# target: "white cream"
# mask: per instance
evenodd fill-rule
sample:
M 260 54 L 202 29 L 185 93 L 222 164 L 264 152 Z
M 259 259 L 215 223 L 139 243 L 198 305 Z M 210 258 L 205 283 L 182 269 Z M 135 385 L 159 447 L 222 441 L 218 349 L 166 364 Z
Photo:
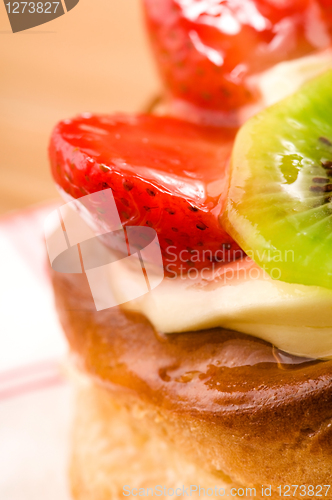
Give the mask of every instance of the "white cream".
M 307 357 L 321 358 L 332 357 L 332 291 L 319 287 L 291 284 L 272 279 L 250 259 L 246 257 L 243 261 L 227 264 L 213 272 L 206 272 L 194 279 L 185 276 L 174 279 L 165 278 L 157 288 L 145 295 L 123 304 L 124 309 L 140 312 L 145 315 L 157 330 L 169 334 L 178 332 L 193 331 L 217 327 L 235 330 L 258 337 L 270 342 L 286 352 Z M 111 287 L 119 304 L 126 301 L 126 294 L 130 295 L 129 287 L 119 287 L 119 282 L 134 283 L 137 278 L 134 272 L 127 267 L 123 267 L 118 274 L 114 272 L 110 278 Z

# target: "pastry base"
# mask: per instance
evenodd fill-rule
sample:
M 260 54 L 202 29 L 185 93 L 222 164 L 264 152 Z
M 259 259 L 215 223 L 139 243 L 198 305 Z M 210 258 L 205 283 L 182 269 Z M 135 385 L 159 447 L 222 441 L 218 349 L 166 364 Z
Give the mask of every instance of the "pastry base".
M 129 397 L 125 404 L 108 391 L 99 387 L 87 378 L 80 376 L 76 378 L 76 413 L 73 426 L 70 474 L 72 493 L 75 500 L 113 500 L 127 497 L 130 489 L 137 488 L 137 496 L 152 496 L 152 491 L 146 492 L 147 488 L 152 488 L 155 496 L 164 496 L 164 488 L 177 490 L 178 496 L 188 496 L 195 499 L 203 496 L 203 488 L 225 489 L 225 496 L 230 496 L 230 489 L 241 487 L 222 474 L 215 475 L 204 470 L 189 458 L 185 457 L 167 435 L 158 432 L 158 418 L 152 409 L 142 408 Z M 155 490 L 156 486 L 161 486 L 162 495 Z M 201 486 L 201 495 L 193 489 Z M 187 489 L 188 495 L 183 494 L 183 487 Z M 155 425 L 150 423 L 155 419 Z M 190 485 L 193 490 L 190 495 Z

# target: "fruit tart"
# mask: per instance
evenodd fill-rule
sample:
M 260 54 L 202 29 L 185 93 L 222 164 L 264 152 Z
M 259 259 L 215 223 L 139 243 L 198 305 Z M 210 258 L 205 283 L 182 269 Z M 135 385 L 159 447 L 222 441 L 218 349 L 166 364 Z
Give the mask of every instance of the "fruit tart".
M 77 249 L 82 269 L 53 265 L 51 270 L 57 310 L 70 346 L 71 374 L 78 391 L 70 474 L 73 497 L 79 500 L 103 500 L 131 496 L 258 496 L 306 498 L 314 496 L 332 497 L 332 290 L 332 86 L 331 55 L 332 3 L 327 0 L 223 0 L 144 0 L 147 24 L 166 90 L 163 114 L 101 115 L 85 114 L 59 123 L 53 131 L 49 151 L 53 177 L 67 204 L 76 210 L 70 217 L 64 208 L 61 213 L 70 246 Z M 67 221 L 85 224 L 90 237 L 72 238 Z M 145 292 L 136 292 L 143 281 Z

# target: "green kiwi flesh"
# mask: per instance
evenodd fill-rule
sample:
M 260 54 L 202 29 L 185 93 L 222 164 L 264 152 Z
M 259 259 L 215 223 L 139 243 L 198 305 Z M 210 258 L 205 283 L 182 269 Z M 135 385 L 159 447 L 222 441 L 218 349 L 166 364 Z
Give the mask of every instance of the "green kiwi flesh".
M 332 70 L 304 85 L 298 92 L 255 116 L 242 127 L 237 136 L 232 156 L 230 185 L 226 208 L 221 218 L 221 223 L 247 254 L 268 272 L 272 278 L 288 282 L 332 288 Z

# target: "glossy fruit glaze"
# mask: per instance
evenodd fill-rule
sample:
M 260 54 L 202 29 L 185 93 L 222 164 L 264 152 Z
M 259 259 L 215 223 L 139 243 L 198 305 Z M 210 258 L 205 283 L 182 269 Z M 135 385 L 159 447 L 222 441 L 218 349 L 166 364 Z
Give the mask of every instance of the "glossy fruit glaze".
M 106 383 L 122 386 L 138 392 L 142 398 L 147 397 L 162 406 L 167 400 L 179 409 L 217 413 L 239 403 L 244 410 L 254 404 L 259 406 L 274 396 L 280 397 L 279 404 L 288 397 L 297 399 L 299 392 L 304 398 L 303 389 L 307 391 L 311 381 L 319 389 L 320 376 L 324 375 L 330 378 L 332 361 L 322 362 L 292 356 L 257 338 L 219 328 L 170 335 L 158 334 L 145 317 L 134 313 L 128 314 L 118 307 L 96 312 L 85 275 L 60 274 L 52 271 L 52 276 L 58 312 L 72 350 L 78 356 L 90 374 Z M 331 387 L 330 379 L 326 385 Z
M 263 71 L 282 61 L 293 59 L 327 47 L 331 45 L 332 25 L 332 0 L 143 0 L 145 8 L 146 18 L 156 58 L 165 86 L 174 98 L 188 102 L 199 108 L 224 112 L 231 112 L 243 106 L 252 104 L 260 98 L 256 90 L 248 81 L 249 76 Z
M 233 260 L 242 256 L 243 252 L 218 222 L 218 216 L 224 204 L 228 183 L 228 164 L 236 130 L 230 129 L 198 126 L 177 119 L 150 115 L 130 116 L 119 115 L 109 116 L 84 115 L 73 119 L 60 122 L 53 132 L 49 150 L 53 176 L 58 186 L 74 199 L 111 187 L 123 226 L 148 226 L 154 228 L 158 234 L 166 272 L 184 272 L 193 267 L 199 269 L 210 267 L 216 262 Z M 95 223 L 110 226 L 111 214 L 102 209 L 95 218 Z
M 331 455 L 332 433 L 331 429 L 332 361 L 314 362 L 285 355 L 259 339 L 219 328 L 171 335 L 159 335 L 143 316 L 125 313 L 118 307 L 96 312 L 87 280 L 83 274 L 70 275 L 52 272 L 57 310 L 73 354 L 72 360 L 88 374 L 93 383 L 106 388 L 110 393 L 102 392 L 102 400 L 107 402 L 108 396 L 133 409 L 135 425 L 150 426 L 152 433 L 156 427 L 166 441 L 175 444 L 182 454 L 214 473 L 217 481 L 222 476 L 220 470 L 232 477 L 239 477 L 240 484 L 271 484 L 275 491 L 282 481 L 286 484 L 311 484 L 313 471 L 316 475 L 314 484 L 328 484 L 331 473 Z M 97 413 L 104 419 L 108 413 Z

